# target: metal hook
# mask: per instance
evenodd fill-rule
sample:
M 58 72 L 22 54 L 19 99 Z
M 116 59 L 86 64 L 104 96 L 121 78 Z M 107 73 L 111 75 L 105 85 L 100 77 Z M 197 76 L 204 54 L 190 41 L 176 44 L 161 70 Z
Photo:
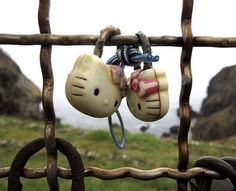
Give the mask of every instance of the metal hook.
M 120 122 L 121 133 L 122 133 L 121 143 L 118 143 L 118 142 L 113 129 L 114 128 L 114 124 L 112 122 L 112 118 L 110 115 L 108 118 L 109 127 L 110 131 L 113 141 L 117 148 L 122 149 L 124 148 L 126 140 L 125 139 L 125 131 L 123 121 L 121 116 L 119 112 L 120 111 L 116 111 L 117 116 Z

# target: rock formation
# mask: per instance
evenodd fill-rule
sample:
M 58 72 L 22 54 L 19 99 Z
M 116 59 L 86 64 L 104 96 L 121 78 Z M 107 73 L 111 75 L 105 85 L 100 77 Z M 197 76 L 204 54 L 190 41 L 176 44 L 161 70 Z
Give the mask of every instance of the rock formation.
M 41 101 L 41 94 L 39 88 L 32 83 L 27 77 L 23 75 L 20 69 L 14 61 L 0 48 L 0 114 L 14 115 L 26 117 L 34 117 L 38 118 L 41 114 L 40 113 L 39 105 Z
M 207 98 L 203 101 L 202 105 L 201 110 L 202 117 L 198 118 L 192 130 L 192 138 L 196 140 L 212 140 L 219 139 L 231 136 L 236 134 L 236 91 L 236 65 L 224 68 L 215 76 L 214 76 L 210 82 L 207 93 Z

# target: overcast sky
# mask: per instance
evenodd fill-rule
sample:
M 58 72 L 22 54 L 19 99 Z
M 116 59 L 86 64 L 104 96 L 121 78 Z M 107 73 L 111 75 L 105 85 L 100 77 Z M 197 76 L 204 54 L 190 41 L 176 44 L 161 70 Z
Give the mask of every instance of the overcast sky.
M 144 1 L 124 0 L 115 1 L 109 0 L 52 0 L 51 5 L 50 20 L 52 33 L 57 34 L 98 34 L 101 29 L 108 25 L 113 25 L 121 29 L 122 34 L 129 35 L 133 35 L 141 30 L 148 36 L 159 36 L 166 35 L 181 36 L 180 20 L 182 5 L 182 0 L 148 0 Z M 193 14 L 192 27 L 194 36 L 236 36 L 236 0 L 195 0 Z M 206 90 L 210 78 L 218 72 L 222 67 L 235 64 L 236 62 L 236 49 L 232 48 L 227 49 L 217 48 L 194 48 L 192 58 L 193 80 L 193 88 L 191 98 L 191 102 L 195 109 L 199 109 L 202 100 L 206 95 Z M 37 20 L 38 0 L 0 0 L 0 33 L 26 34 L 39 33 Z M 80 54 L 88 52 L 92 53 L 94 46 L 53 46 L 52 58 L 55 80 L 55 104 L 64 103 L 69 104 L 65 99 L 64 88 L 66 78 L 73 66 L 75 60 Z M 153 47 L 154 54 L 160 55 L 160 61 L 154 64 L 154 68 L 161 68 L 166 71 L 169 82 L 170 101 L 171 107 L 175 107 L 178 102 L 180 82 L 180 71 L 179 67 L 181 48 L 175 47 Z M 39 63 L 39 54 L 40 46 L 22 46 L 2 45 L 2 48 L 7 51 L 20 66 L 23 72 L 41 88 L 42 84 L 42 80 Z M 110 48 L 106 47 L 102 58 L 106 61 L 111 56 L 115 53 L 115 47 Z M 126 68 L 127 76 L 131 72 L 132 68 Z

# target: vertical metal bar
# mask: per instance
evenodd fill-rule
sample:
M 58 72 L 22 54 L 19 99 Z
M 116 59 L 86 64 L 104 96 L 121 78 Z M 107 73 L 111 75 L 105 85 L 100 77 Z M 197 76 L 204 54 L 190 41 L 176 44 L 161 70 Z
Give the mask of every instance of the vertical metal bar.
M 189 100 L 191 91 L 192 83 L 191 62 L 191 58 L 193 46 L 193 38 L 191 26 L 191 22 L 193 6 L 193 0 L 183 0 L 183 4 L 181 22 L 181 26 L 183 38 L 183 43 L 181 57 L 181 63 L 180 63 L 182 79 L 181 85 L 181 89 L 179 101 L 180 107 L 180 128 L 178 136 L 179 155 L 178 166 L 177 168 L 181 171 L 183 171 L 187 169 L 189 159 L 188 136 L 190 125 L 191 121 Z M 187 181 L 182 181 L 178 180 L 178 191 L 184 191 L 188 190 L 187 185 Z
M 44 141 L 47 153 L 47 179 L 49 187 L 51 191 L 58 191 L 59 187 L 57 175 L 57 151 L 55 137 L 55 114 L 53 104 L 53 83 L 54 85 L 53 73 L 51 65 L 51 52 L 52 46 L 48 45 L 42 45 L 40 53 L 40 61 L 43 78 L 43 87 L 42 100 L 45 117 L 45 122 Z M 40 0 L 39 3 L 38 18 L 40 33 L 46 33 L 51 34 L 49 18 L 50 4 L 50 0 Z

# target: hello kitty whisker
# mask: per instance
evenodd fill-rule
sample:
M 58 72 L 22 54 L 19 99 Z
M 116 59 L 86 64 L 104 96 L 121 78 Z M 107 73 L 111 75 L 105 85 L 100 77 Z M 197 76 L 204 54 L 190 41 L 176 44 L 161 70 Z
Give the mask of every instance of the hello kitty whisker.
M 74 87 L 82 89 L 85 89 L 85 87 L 77 85 L 71 85 Z
M 145 102 L 159 102 L 161 100 L 145 100 Z
M 84 96 L 81 94 L 74 94 L 72 93 L 73 96 Z
M 152 116 L 159 116 L 156 114 L 147 113 L 147 115 Z
M 77 76 L 75 76 L 75 78 L 87 81 L 87 79 L 83 77 Z
M 147 109 L 160 109 L 160 107 L 147 107 Z

